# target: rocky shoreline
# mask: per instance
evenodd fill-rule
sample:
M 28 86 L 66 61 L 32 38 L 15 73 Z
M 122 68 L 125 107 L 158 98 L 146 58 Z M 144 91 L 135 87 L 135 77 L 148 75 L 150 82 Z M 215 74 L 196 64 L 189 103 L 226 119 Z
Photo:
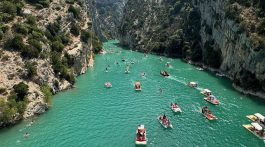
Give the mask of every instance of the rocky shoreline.
M 22 15 L 15 15 L 14 19 L 6 23 L 5 26 L 10 26 L 5 33 L 8 39 L 0 40 L 0 122 L 0 128 L 11 126 L 24 119 L 29 119 L 45 112 L 51 107 L 50 100 L 51 96 L 61 91 L 69 89 L 74 87 L 75 77 L 86 72 L 88 68 L 93 66 L 93 56 L 95 50 L 91 44 L 99 41 L 96 35 L 92 35 L 94 31 L 92 27 L 92 19 L 90 15 L 91 10 L 94 6 L 79 1 L 69 2 L 57 0 L 53 0 L 44 7 L 40 8 L 36 7 L 33 3 L 29 3 L 25 2 L 22 9 Z M 21 37 L 20 45 L 23 50 L 15 46 L 8 47 L 4 45 L 8 40 L 13 41 L 15 36 Z M 20 83 L 23 83 L 24 87 L 23 91 L 25 91 L 23 97 L 18 97 L 16 92 L 14 92 L 14 86 Z M 38 46 L 38 54 L 34 56 L 29 56 L 33 51 L 22 54 L 23 51 L 31 49 L 35 51 Z M 17 30 L 24 29 L 23 35 Z M 14 29 L 14 26 L 19 26 L 19 29 Z M 37 35 L 40 39 L 35 39 Z M 34 29 L 33 32 L 28 30 Z M 35 44 L 37 47 L 30 45 Z M 99 48 L 99 45 L 95 47 Z
M 183 59 L 182 61 L 189 64 L 199 67 L 203 68 L 203 69 L 216 74 L 222 74 L 223 76 L 223 77 L 227 78 L 232 81 L 233 79 L 232 77 L 226 74 L 224 73 L 226 72 L 219 70 L 221 69 L 217 69 L 207 66 L 204 64 L 200 62 L 193 62 Z M 234 83 L 232 83 L 233 88 L 241 93 L 245 95 L 248 95 L 258 97 L 264 99 L 265 99 L 265 93 L 261 92 L 255 92 L 251 90 L 243 89 L 243 88 L 239 86 Z

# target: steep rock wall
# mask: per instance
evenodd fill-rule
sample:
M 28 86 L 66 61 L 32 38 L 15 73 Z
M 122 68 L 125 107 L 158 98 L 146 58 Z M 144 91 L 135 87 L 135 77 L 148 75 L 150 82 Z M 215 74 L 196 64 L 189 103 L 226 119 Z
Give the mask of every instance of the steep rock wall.
M 261 97 L 265 97 L 264 93 L 265 89 L 265 47 L 262 29 L 262 20 L 264 14 L 262 8 L 257 6 L 262 4 L 252 1 L 245 3 L 235 0 L 231 1 L 225 0 L 179 0 L 175 1 L 171 0 L 147 0 L 143 1 L 137 0 L 129 0 L 126 5 L 124 10 L 124 14 L 120 28 L 120 38 L 121 44 L 129 46 L 129 48 L 145 52 L 150 51 L 165 55 L 174 56 L 201 63 L 214 68 L 226 74 L 234 83 L 236 88 L 238 86 L 245 90 L 240 90 Z

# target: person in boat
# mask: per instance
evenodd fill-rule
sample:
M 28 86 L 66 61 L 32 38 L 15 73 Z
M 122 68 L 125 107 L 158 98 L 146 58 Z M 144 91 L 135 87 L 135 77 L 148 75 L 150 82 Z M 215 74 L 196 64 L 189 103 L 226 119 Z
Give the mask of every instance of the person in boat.
M 167 119 L 165 113 L 163 116 L 163 120 Z
M 209 111 L 207 106 L 204 106 L 202 109 L 202 113 L 204 114 L 208 112 Z
M 173 103 L 171 104 L 173 108 L 177 108 L 177 104 L 175 103 Z

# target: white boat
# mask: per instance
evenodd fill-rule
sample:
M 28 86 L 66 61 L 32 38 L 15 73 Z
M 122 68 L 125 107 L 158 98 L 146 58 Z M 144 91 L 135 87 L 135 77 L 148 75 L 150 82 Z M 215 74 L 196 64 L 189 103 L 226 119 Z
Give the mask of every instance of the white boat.
M 145 125 L 140 125 L 137 127 L 136 134 L 136 142 L 135 140 L 136 145 L 146 145 L 147 143 L 146 130 L 144 126 Z
M 203 71 L 204 69 L 200 67 L 195 68 L 200 71 Z
M 217 105 L 219 104 L 219 100 L 217 100 L 217 98 L 215 96 L 211 95 L 209 96 L 204 98 L 204 100 L 212 104 Z
M 216 73 L 216 76 L 222 77 L 226 76 L 222 73 Z
M 158 117 L 158 120 L 161 125 L 165 128 L 173 128 L 173 126 L 170 122 L 168 118 L 162 118 L 165 116 L 162 115 Z
M 170 106 L 172 111 L 177 113 L 178 112 L 182 112 L 182 111 L 179 106 L 174 103 L 175 104 L 171 104 L 171 106 Z
M 244 129 L 245 128 L 260 139 L 265 140 L 265 133 L 263 132 L 265 132 L 263 128 L 257 123 L 250 123 L 252 124 L 243 125 Z
M 212 95 L 212 92 L 208 89 L 203 89 L 200 93 L 206 96 L 208 96 Z
M 137 91 L 141 91 L 141 83 L 139 82 L 135 82 L 135 90 Z
M 105 82 L 105 84 L 104 84 L 106 88 L 111 88 L 112 86 L 113 85 L 109 82 Z
M 198 86 L 196 82 L 189 82 L 188 85 L 189 87 L 196 88 Z

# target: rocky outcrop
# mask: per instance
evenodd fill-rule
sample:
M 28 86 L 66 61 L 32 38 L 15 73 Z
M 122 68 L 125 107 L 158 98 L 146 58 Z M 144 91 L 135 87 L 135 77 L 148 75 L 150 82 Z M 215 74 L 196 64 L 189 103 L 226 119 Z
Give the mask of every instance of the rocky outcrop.
M 264 32 L 262 28 L 264 21 L 264 11 L 262 2 L 252 1 L 246 1 L 244 2 L 236 0 L 231 1 L 227 0 L 181 0 L 175 1 L 171 0 L 163 1 L 155 0 L 149 1 L 133 0 L 129 0 L 126 5 L 124 10 L 124 14 L 120 28 L 120 40 L 123 45 L 127 45 L 132 49 L 138 50 L 144 52 L 150 51 L 171 56 L 179 57 L 201 63 L 216 69 L 221 72 L 225 73 L 233 82 L 236 87 L 241 87 L 247 93 L 261 97 L 264 97 L 265 87 L 265 53 Z
M 250 26 L 254 23 L 259 24 L 258 18 L 254 15 L 256 7 L 251 7 L 247 8 L 242 6 L 237 3 L 230 4 L 229 1 L 218 0 L 216 1 L 198 1 L 194 3 L 196 7 L 198 7 L 201 13 L 201 29 L 200 33 L 203 52 L 207 52 L 205 45 L 209 42 L 213 42 L 211 49 L 214 50 L 219 50 L 221 54 L 222 60 L 220 64 L 220 70 L 224 72 L 233 80 L 235 85 L 241 86 L 244 90 L 261 91 L 265 92 L 265 50 L 263 49 L 258 49 L 256 45 L 253 42 L 253 37 L 257 32 L 251 32 L 246 28 L 242 28 L 244 23 L 248 23 Z M 239 23 L 235 20 L 228 17 L 228 12 L 231 7 L 238 7 L 238 9 L 242 9 L 239 13 L 233 15 L 239 15 L 241 22 Z M 256 92 L 252 92 L 253 95 Z M 264 48 L 264 46 L 260 47 Z
M 16 16 L 3 26 L 1 22 L 0 32 L 7 36 L 6 38 L 0 38 L 0 118 L 0 128 L 9 125 L 14 124 L 23 118 L 29 118 L 35 115 L 40 114 L 48 110 L 50 105 L 47 99 L 50 90 L 44 89 L 48 86 L 53 94 L 66 89 L 72 88 L 74 83 L 74 76 L 84 74 L 88 68 L 92 64 L 94 48 L 91 43 L 97 41 L 97 37 L 93 37 L 92 20 L 90 14 L 92 6 L 89 6 L 81 2 L 71 1 L 54 0 L 50 3 L 44 6 L 25 3 L 20 15 Z M 26 97 L 19 100 L 14 93 L 14 85 L 21 82 L 25 83 L 28 87 L 28 91 Z M 6 42 L 15 36 L 23 36 L 21 46 L 11 46 L 7 48 Z M 35 46 L 39 48 L 39 55 L 31 56 L 31 52 L 23 53 L 23 51 Z M 15 29 L 14 25 L 23 24 L 19 29 Z M 19 49 L 25 46 L 22 50 Z M 35 42 L 29 40 L 29 38 Z M 34 31 L 29 31 L 31 29 Z M 26 104 L 24 109 L 24 104 Z

